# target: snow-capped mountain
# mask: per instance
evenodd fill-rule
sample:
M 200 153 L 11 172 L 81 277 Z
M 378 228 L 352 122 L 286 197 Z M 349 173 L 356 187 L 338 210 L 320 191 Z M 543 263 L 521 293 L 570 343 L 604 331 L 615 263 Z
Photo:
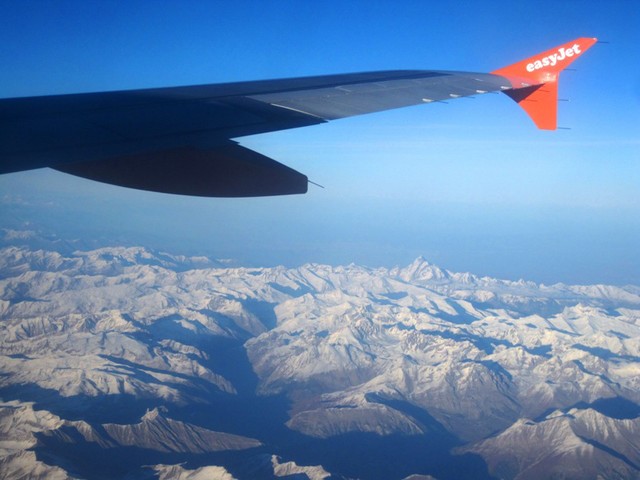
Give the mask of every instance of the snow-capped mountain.
M 616 419 L 608 417 L 592 409 L 572 409 L 566 412 L 556 411 L 537 421 L 521 419 L 499 434 L 495 436 L 477 443 L 467 449 L 486 458 L 491 471 L 501 478 L 535 479 L 544 478 L 638 478 L 638 465 L 640 465 L 640 451 L 637 446 L 640 435 L 640 418 L 628 419 Z
M 0 454 L 1 478 L 14 478 L 27 471 L 35 478 L 271 478 L 275 477 L 338 478 L 516 478 L 640 478 L 640 287 L 548 285 L 503 280 L 447 271 L 419 258 L 407 267 L 377 268 L 309 264 L 296 268 L 230 268 L 206 258 L 189 258 L 135 248 L 114 247 L 68 254 L 13 246 L 0 250 Z

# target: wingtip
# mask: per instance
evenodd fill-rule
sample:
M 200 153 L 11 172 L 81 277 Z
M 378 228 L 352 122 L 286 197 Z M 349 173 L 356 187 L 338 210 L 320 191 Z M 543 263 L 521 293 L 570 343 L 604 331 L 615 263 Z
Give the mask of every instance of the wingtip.
M 596 37 L 581 37 L 497 70 L 490 73 L 505 77 L 512 84 L 512 89 L 503 92 L 516 101 L 530 117 L 539 129 L 556 130 L 557 104 L 557 83 L 560 72 L 567 67 L 598 41 Z

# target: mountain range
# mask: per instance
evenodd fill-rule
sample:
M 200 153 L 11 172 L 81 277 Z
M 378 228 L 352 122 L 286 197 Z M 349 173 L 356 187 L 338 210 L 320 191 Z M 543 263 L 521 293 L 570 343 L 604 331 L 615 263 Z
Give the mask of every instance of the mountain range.
M 542 284 L 497 279 L 444 270 L 420 257 L 406 267 L 378 268 L 308 264 L 295 268 L 232 268 L 228 262 L 156 252 L 139 247 L 114 247 L 68 252 L 17 244 L 0 249 L 0 478 L 217 478 L 508 479 L 575 478 L 640 479 L 640 286 Z

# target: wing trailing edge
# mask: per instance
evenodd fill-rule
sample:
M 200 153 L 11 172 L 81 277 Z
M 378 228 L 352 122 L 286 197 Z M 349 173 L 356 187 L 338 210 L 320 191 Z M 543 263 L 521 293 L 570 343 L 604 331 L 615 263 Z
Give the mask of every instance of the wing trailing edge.
M 307 192 L 308 180 L 306 176 L 278 162 L 259 153 L 230 142 L 229 144 L 206 150 L 191 147 L 187 148 L 177 148 L 140 154 L 120 156 L 98 161 L 69 163 L 53 166 L 54 170 L 105 183 L 142 190 L 194 196 L 215 197 L 246 197 L 300 194 Z
M 508 79 L 515 88 L 503 92 L 519 104 L 540 129 L 555 130 L 557 126 L 558 81 L 560 72 L 566 68 L 587 50 L 597 42 L 596 38 L 582 37 L 497 70 L 490 73 L 502 76 Z

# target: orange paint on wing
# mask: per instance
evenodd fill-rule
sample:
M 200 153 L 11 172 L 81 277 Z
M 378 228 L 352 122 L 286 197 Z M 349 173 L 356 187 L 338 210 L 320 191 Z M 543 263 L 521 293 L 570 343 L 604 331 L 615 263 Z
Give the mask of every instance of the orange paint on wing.
M 557 98 L 559 73 L 597 42 L 596 38 L 582 37 L 508 66 L 496 70 L 491 73 L 505 77 L 511 82 L 513 89 L 504 92 L 517 102 L 526 112 L 540 129 L 556 130 L 557 126 Z

